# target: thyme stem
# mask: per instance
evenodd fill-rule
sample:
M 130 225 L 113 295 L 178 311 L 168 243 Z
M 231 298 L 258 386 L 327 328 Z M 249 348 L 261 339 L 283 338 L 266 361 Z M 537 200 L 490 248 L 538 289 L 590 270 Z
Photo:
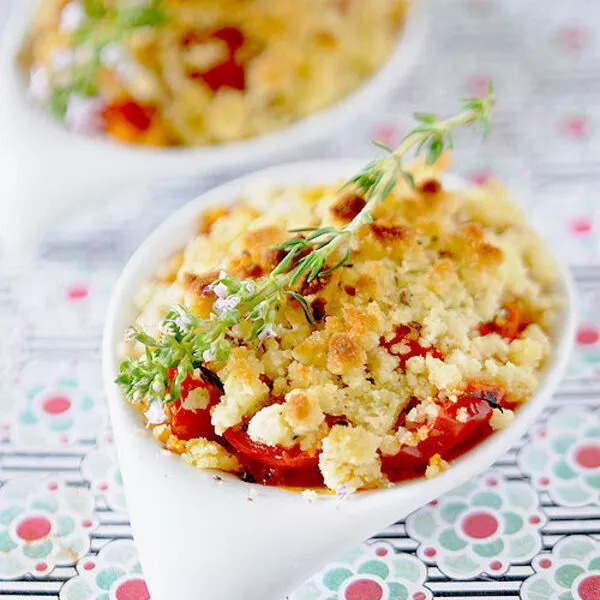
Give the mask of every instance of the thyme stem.
M 126 396 L 134 401 L 144 397 L 170 402 L 179 399 L 183 381 L 208 362 L 222 362 L 226 360 L 234 344 L 276 336 L 273 329 L 277 311 L 287 296 L 299 301 L 309 323 L 315 324 L 306 299 L 295 289 L 300 281 L 308 283 L 320 276 L 325 276 L 343 265 L 349 259 L 351 240 L 362 226 L 372 223 L 374 210 L 384 202 L 401 178 L 414 188 L 413 176 L 403 168 L 403 160 L 413 148 L 418 156 L 425 149 L 428 164 L 435 164 L 445 147 L 453 147 L 452 131 L 456 128 L 473 124 L 488 132 L 494 103 L 491 86 L 488 97 L 464 100 L 462 112 L 443 121 L 431 114 L 416 114 L 419 125 L 407 134 L 395 150 L 377 143 L 388 155 L 369 163 L 345 184 L 365 199 L 365 205 L 349 223 L 340 229 L 331 226 L 301 230 L 306 236 L 292 238 L 276 247 L 285 252 L 282 259 L 269 275 L 258 281 L 239 281 L 223 272 L 214 286 L 220 290 L 209 319 L 201 319 L 184 306 L 172 306 L 160 323 L 161 339 L 155 339 L 142 330 L 133 329 L 132 337 L 146 347 L 145 357 L 124 361 L 117 382 L 124 387 Z M 243 322 L 252 324 L 252 334 L 244 340 L 238 338 L 233 328 Z M 328 266 L 328 260 L 344 243 L 346 247 L 344 257 L 335 266 Z

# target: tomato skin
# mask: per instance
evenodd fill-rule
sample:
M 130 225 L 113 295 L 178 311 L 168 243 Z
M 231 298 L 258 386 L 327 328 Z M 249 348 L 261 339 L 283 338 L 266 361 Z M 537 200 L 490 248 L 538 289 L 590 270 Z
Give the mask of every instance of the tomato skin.
M 163 147 L 176 143 L 170 135 L 162 119 L 156 106 L 149 104 L 140 104 L 129 99 L 122 99 L 106 106 L 101 113 L 104 131 L 111 136 L 123 142 Z
M 238 459 L 243 463 L 245 471 L 244 480 L 271 486 L 308 488 L 325 486 L 323 477 L 317 465 L 306 467 L 290 469 L 271 467 L 255 461 L 250 460 L 241 455 L 237 455 Z
M 437 454 L 446 455 L 455 448 L 463 444 L 473 436 L 487 427 L 492 414 L 491 398 L 488 394 L 494 394 L 494 401 L 501 405 L 504 394 L 503 390 L 478 383 L 473 383 L 468 386 L 463 396 L 454 403 L 448 402 L 440 408 L 437 416 L 430 427 L 429 437 L 414 446 L 403 446 L 396 455 L 382 457 L 382 466 L 384 471 L 390 471 L 400 469 L 412 469 L 426 466 L 433 455 Z M 465 422 L 458 421 L 457 414 L 462 407 L 467 410 L 467 418 Z
M 195 379 L 188 375 L 181 385 L 181 398 L 167 405 L 166 411 L 172 432 L 183 441 L 202 437 L 214 441 L 218 439 L 211 422 L 210 408 L 219 402 L 222 393 L 213 386 L 201 380 Z M 209 391 L 209 405 L 204 409 L 191 410 L 183 408 L 182 403 L 193 389 L 204 388 Z M 168 376 L 173 380 L 176 370 L 171 369 Z
M 505 338 L 512 340 L 518 337 L 521 332 L 530 324 L 521 314 L 518 308 L 513 304 L 505 304 L 503 307 L 506 312 L 506 318 L 502 320 L 497 320 L 486 323 L 482 323 L 479 327 L 479 332 L 481 336 L 488 335 L 492 333 L 496 333 Z
M 418 332 L 415 328 L 408 325 L 397 326 L 394 337 L 390 340 L 386 341 L 382 338 L 379 344 L 384 347 L 395 357 L 399 360 L 399 369 L 405 372 L 407 360 L 415 356 L 420 356 L 424 357 L 428 355 L 442 360 L 443 356 L 436 348 L 419 344 L 417 340 Z M 397 344 L 402 344 L 408 347 L 409 351 L 403 355 L 392 351 L 392 347 Z
M 238 49 L 242 47 L 245 41 L 245 38 L 242 32 L 236 27 L 224 27 L 215 31 L 212 35 L 212 37 L 222 40 L 227 44 L 229 52 L 233 55 Z
M 227 87 L 239 90 L 244 90 L 246 86 L 245 76 L 245 72 L 244 68 L 231 59 L 229 59 L 203 72 L 191 72 L 190 77 L 194 79 L 200 79 L 206 83 L 214 93 L 223 87 Z
M 227 57 L 221 62 L 204 71 L 193 71 L 188 74 L 190 78 L 203 81 L 214 93 L 224 87 L 240 90 L 246 89 L 246 79 L 245 68 L 236 58 L 236 53 L 243 45 L 245 41 L 244 34 L 238 29 L 234 27 L 223 27 L 211 33 L 207 33 L 200 31 L 189 31 L 182 40 L 182 46 L 187 47 L 213 39 L 222 40 L 227 46 Z
M 109 124 L 119 119 L 133 128 L 136 132 L 146 132 L 150 127 L 153 119 L 156 114 L 156 107 L 150 106 L 142 105 L 130 100 L 126 100 L 108 105 L 103 111 L 103 119 Z
M 210 33 L 200 30 L 193 29 L 188 31 L 181 39 L 181 45 L 186 48 L 196 44 L 207 42 L 212 38 L 221 40 L 227 45 L 229 54 L 232 55 L 244 44 L 245 40 L 243 33 L 237 27 L 222 27 Z
M 215 440 L 216 436 L 211 423 L 210 411 L 206 410 L 187 410 L 181 406 L 181 401 L 177 400 L 167 406 L 167 413 L 172 432 L 179 438 L 183 440 L 188 440 L 202 437 L 211 440 Z
M 252 440 L 247 432 L 240 425 L 226 430 L 223 435 L 227 441 L 236 451 L 252 461 L 274 468 L 287 469 L 299 469 L 318 465 L 318 454 L 314 454 L 301 450 L 299 446 L 295 446 L 291 448 L 274 447 Z

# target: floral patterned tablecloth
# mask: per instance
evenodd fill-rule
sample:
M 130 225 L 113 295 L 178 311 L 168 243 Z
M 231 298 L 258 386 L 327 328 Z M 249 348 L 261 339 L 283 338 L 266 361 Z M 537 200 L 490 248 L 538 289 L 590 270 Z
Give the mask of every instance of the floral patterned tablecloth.
M 575 351 L 565 378 L 547 411 L 534 428 L 486 473 L 410 515 L 322 569 L 290 597 L 294 600 L 423 600 L 431 598 L 518 598 L 525 600 L 599 600 L 600 587 L 600 7 L 592 0 L 551 1 L 493 0 L 432 0 L 434 30 L 412 77 L 394 92 L 383 111 L 367 117 L 351 131 L 297 156 L 371 155 L 370 137 L 392 144 L 405 133 L 414 109 L 451 110 L 457 97 L 482 92 L 492 78 L 500 101 L 493 135 L 482 150 L 467 133 L 458 141 L 457 170 L 477 183 L 495 174 L 507 181 L 560 254 L 570 262 L 577 282 L 580 312 Z M 63 224 L 44 243 L 34 263 L 16 274 L 5 267 L 0 279 L 0 479 L 0 598 L 83 600 L 148 600 L 148 596 L 133 542 L 101 384 L 99 357 L 100 333 L 109 291 L 129 253 L 158 222 L 191 197 L 234 173 L 166 184 L 145 193 L 127 192 L 98 209 L 85 211 Z

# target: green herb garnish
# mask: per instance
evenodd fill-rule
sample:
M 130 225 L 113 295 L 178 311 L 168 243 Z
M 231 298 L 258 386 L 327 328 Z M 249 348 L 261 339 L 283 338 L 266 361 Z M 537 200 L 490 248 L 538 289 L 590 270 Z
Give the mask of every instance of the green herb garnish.
M 122 44 L 124 37 L 132 30 L 144 27 L 160 27 L 167 21 L 168 17 L 163 5 L 164 0 L 150 0 L 141 4 L 121 4 L 114 7 L 107 7 L 103 0 L 84 0 L 85 19 L 78 29 L 72 33 L 72 41 L 75 47 L 85 50 L 69 68 L 65 83 L 53 89 L 48 105 L 49 109 L 56 116 L 64 120 L 69 99 L 73 95 L 80 95 L 86 97 L 95 97 L 100 93 L 98 78 L 99 71 L 103 67 L 102 52 L 109 44 Z
M 148 5 L 124 5 L 118 8 L 116 12 L 116 21 L 118 25 L 125 28 L 154 27 L 162 25 L 166 20 L 166 15 L 162 7 L 162 0 L 152 0 Z
M 401 177 L 414 187 L 412 175 L 404 169 L 402 160 L 412 149 L 417 154 L 425 151 L 429 164 L 435 162 L 444 148 L 452 145 L 452 132 L 455 128 L 473 124 L 487 134 L 494 102 L 491 86 L 488 97 L 464 100 L 463 111 L 451 118 L 442 120 L 432 115 L 415 115 L 420 124 L 404 138 L 395 151 L 378 143 L 388 154 L 368 164 L 345 184 L 365 199 L 365 205 L 355 218 L 343 228 L 327 227 L 293 230 L 305 236 L 292 238 L 276 247 L 285 253 L 281 261 L 269 275 L 253 281 L 240 281 L 223 272 L 213 286 L 218 298 L 208 319 L 202 319 L 182 305 L 172 306 L 159 325 L 160 337 L 155 338 L 136 327 L 130 329 L 127 337 L 145 345 L 145 355 L 141 358 L 122 362 L 117 383 L 123 386 L 127 398 L 136 401 L 147 396 L 171 403 L 180 397 L 182 382 L 198 368 L 209 362 L 222 363 L 227 359 L 234 344 L 266 339 L 275 335 L 273 329 L 277 312 L 289 297 L 300 303 L 308 321 L 313 324 L 312 314 L 307 302 L 298 289 L 319 277 L 325 276 L 344 265 L 351 255 L 351 240 L 361 227 L 373 222 L 373 211 L 386 200 Z M 238 326 L 243 323 L 252 333 L 241 339 Z M 330 266 L 329 261 L 337 253 L 336 263 Z M 176 370 L 171 382 L 170 374 L 172 369 Z
M 106 14 L 107 10 L 104 4 L 104 0 L 83 0 L 83 5 L 86 15 L 91 19 L 100 19 Z
M 54 116 L 60 119 L 64 119 L 66 114 L 70 92 L 71 91 L 64 88 L 54 88 L 52 91 L 48 100 L 48 108 Z

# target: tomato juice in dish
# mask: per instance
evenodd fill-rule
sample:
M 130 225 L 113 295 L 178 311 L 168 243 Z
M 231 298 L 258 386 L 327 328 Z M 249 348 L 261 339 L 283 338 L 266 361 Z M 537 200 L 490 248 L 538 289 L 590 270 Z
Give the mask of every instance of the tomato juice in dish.
M 42 0 L 32 20 L 19 59 L 25 73 L 31 97 L 76 133 L 103 134 L 122 142 L 152 146 L 194 146 L 221 143 L 251 137 L 286 126 L 347 96 L 384 64 L 397 44 L 409 9 L 407 0 L 237 0 Z
M 181 382 L 181 395 L 170 400 L 168 386 L 159 390 L 166 402 L 138 394 L 128 399 L 137 407 L 158 442 L 193 466 L 232 472 L 246 480 L 270 485 L 356 489 L 375 488 L 422 475 L 432 477 L 447 468 L 451 460 L 512 421 L 516 410 L 537 390 L 542 368 L 550 352 L 550 332 L 563 300 L 555 291 L 559 272 L 545 245 L 526 224 L 522 213 L 496 182 L 457 191 L 446 190 L 440 182 L 444 156 L 433 166 L 416 165 L 412 169 L 416 190 L 402 179 L 373 214 L 373 219 L 355 232 L 345 264 L 310 281 L 301 278 L 296 284 L 296 292 L 277 305 L 272 325 L 250 342 L 243 323 L 234 333 L 241 340 L 224 361 L 217 354 L 203 356 L 202 365 Z M 247 286 L 260 286 L 282 259 L 280 244 L 294 236 L 309 236 L 310 232 L 288 232 L 299 227 L 344 226 L 366 205 L 359 193 L 335 184 L 327 186 L 257 188 L 241 196 L 230 206 L 212 207 L 199 217 L 197 234 L 137 295 L 138 326 L 159 341 L 167 310 L 180 304 L 202 319 L 235 308 L 234 298 L 222 283 L 227 273 Z M 123 357 L 143 357 L 143 345 L 129 341 L 123 349 Z M 342 247 L 330 262 L 334 265 L 345 251 Z

